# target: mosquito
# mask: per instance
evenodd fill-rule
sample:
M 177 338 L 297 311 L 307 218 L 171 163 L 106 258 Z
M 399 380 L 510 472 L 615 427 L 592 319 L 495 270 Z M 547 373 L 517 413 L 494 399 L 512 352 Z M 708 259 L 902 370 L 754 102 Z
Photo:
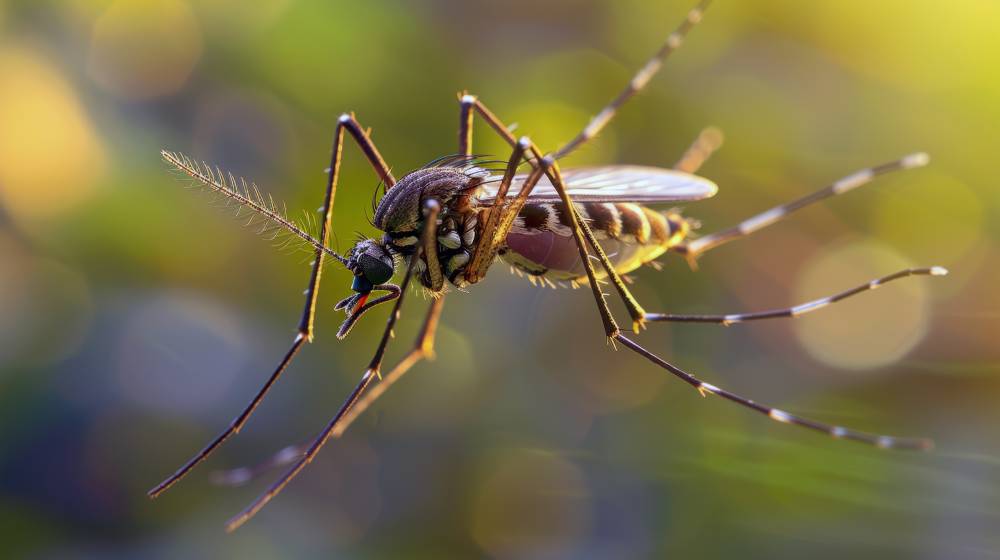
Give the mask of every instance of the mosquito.
M 466 289 L 483 279 L 494 263 L 501 259 L 534 282 L 590 287 L 608 341 L 629 349 L 693 387 L 703 396 L 715 395 L 778 421 L 881 448 L 930 450 L 931 440 L 873 434 L 801 417 L 757 402 L 704 381 L 638 344 L 624 333 L 609 308 L 602 286 L 609 281 L 628 310 L 634 333 L 653 322 L 698 322 L 724 325 L 783 317 L 797 317 L 907 276 L 948 274 L 944 267 L 910 268 L 863 283 L 842 292 L 787 308 L 745 313 L 686 315 L 647 312 L 629 290 L 624 275 L 668 252 L 679 254 L 691 263 L 715 247 L 750 235 L 820 201 L 855 190 L 883 174 L 927 165 L 929 156 L 921 152 L 852 173 L 811 194 L 757 214 L 728 229 L 693 238 L 696 222 L 678 210 L 660 211 L 652 206 L 695 201 L 713 196 L 718 189 L 713 182 L 694 174 L 721 144 L 721 135 L 715 129 L 706 129 L 671 169 L 630 165 L 617 165 L 563 170 L 557 162 L 600 133 L 625 103 L 642 90 L 700 20 L 710 0 L 701 0 L 620 93 L 573 138 L 554 152 L 543 152 L 527 137 L 519 137 L 475 95 L 459 93 L 458 152 L 396 179 L 366 130 L 351 112 L 338 118 L 317 235 L 292 221 L 255 187 L 211 166 L 165 150 L 161 155 L 171 166 L 269 226 L 306 244 L 315 256 L 305 294 L 304 308 L 291 345 L 253 399 L 223 432 L 173 474 L 148 492 L 153 499 L 178 482 L 229 438 L 239 432 L 302 347 L 313 340 L 318 293 L 324 263 L 330 258 L 353 273 L 352 293 L 334 306 L 347 314 L 336 336 L 345 338 L 359 319 L 377 305 L 394 304 L 371 361 L 337 413 L 310 443 L 285 449 L 271 464 L 291 464 L 287 471 L 251 504 L 226 523 L 227 531 L 234 531 L 256 514 L 314 459 L 329 439 L 341 436 L 354 420 L 415 364 L 434 355 L 435 333 L 449 286 Z M 381 236 L 360 239 L 345 255 L 329 247 L 331 219 L 346 137 L 356 142 L 385 188 L 372 219 Z M 414 278 L 432 298 L 413 348 L 383 377 L 383 359 L 409 287 Z M 512 150 L 503 167 L 492 170 L 472 153 L 473 121 L 478 115 Z M 229 474 L 244 480 L 255 473 L 243 468 Z M 402 269 L 399 285 L 389 282 Z

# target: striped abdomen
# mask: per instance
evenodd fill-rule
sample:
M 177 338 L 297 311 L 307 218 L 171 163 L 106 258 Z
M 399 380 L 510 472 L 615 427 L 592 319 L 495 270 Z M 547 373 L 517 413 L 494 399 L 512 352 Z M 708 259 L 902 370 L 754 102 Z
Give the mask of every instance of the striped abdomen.
M 635 203 L 581 203 L 576 206 L 581 217 L 586 220 L 617 271 L 623 274 L 655 259 L 684 239 L 690 229 L 690 224 L 676 211 L 661 213 Z M 508 244 L 500 253 L 503 260 L 520 270 L 535 276 L 541 276 L 556 281 L 586 281 L 586 273 L 575 242 L 566 208 L 562 203 L 535 203 L 524 206 L 506 240 Z M 599 277 L 605 276 L 599 264 L 594 264 Z

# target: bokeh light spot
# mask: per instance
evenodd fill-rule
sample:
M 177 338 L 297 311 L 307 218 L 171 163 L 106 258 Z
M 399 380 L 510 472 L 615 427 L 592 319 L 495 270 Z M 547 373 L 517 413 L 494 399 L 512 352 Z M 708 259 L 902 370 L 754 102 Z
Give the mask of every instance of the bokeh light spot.
M 202 52 L 202 36 L 197 22 L 188 5 L 178 0 L 120 0 L 113 3 L 94 23 L 88 61 L 89 73 L 97 83 L 108 91 L 123 97 L 139 99 L 155 97 L 175 92 L 186 83 Z
M 563 556 L 586 534 L 591 520 L 591 498 L 583 473 L 572 463 L 551 453 L 537 450 L 521 449 L 504 454 L 499 461 L 492 463 L 480 482 L 471 517 L 471 531 L 476 542 L 491 555 L 501 558 L 526 558 Z
M 958 263 L 981 238 L 983 222 L 983 202 L 966 184 L 952 177 L 927 169 L 907 177 L 905 188 L 890 188 L 881 191 L 875 214 L 875 226 L 878 237 L 889 245 L 905 247 L 917 257 L 930 263 L 945 266 Z
M 476 355 L 465 334 L 444 324 L 440 324 L 435 339 L 435 344 L 441 357 L 430 364 L 418 365 L 414 372 L 406 375 L 400 385 L 399 395 L 389 395 L 380 405 L 383 425 L 402 432 L 421 431 L 436 429 L 454 430 L 456 426 L 468 421 L 479 413 L 475 392 L 482 380 L 475 370 L 467 365 L 475 362 Z M 408 326 L 407 332 L 416 330 Z M 387 366 L 384 375 L 390 371 Z
M 512 119 L 519 123 L 514 135 L 527 135 L 544 151 L 553 151 L 575 136 L 592 119 L 587 110 L 581 110 L 564 103 L 546 101 L 521 104 L 513 108 L 510 113 Z M 600 135 L 586 144 L 586 148 L 574 154 L 573 165 L 581 165 L 595 161 L 606 160 L 617 151 L 615 132 L 610 126 L 601 131 Z M 504 153 L 502 149 L 494 153 Z
M 70 85 L 51 64 L 32 50 L 16 46 L 0 47 L 0 174 L 0 201 L 18 222 L 57 216 L 79 204 L 93 194 L 95 182 L 100 178 L 105 168 L 105 151 L 89 119 Z
M 220 23 L 226 23 L 217 30 L 213 27 L 213 34 L 217 31 L 227 34 L 229 40 L 237 41 L 248 37 L 247 29 L 254 31 L 273 24 L 289 7 L 291 0 L 259 0 L 254 2 L 252 10 L 245 9 L 246 3 L 242 0 L 208 0 L 198 3 L 199 13 L 203 13 L 207 16 Z
M 209 411 L 222 398 L 244 364 L 247 352 L 240 323 L 234 316 L 216 304 L 187 294 L 171 294 L 155 298 L 135 309 L 123 327 L 117 358 L 117 376 L 121 391 L 126 399 L 142 407 L 167 416 L 185 416 Z
M 79 272 L 57 261 L 32 255 L 20 248 L 15 242 L 0 231 L 0 302 L 0 364 L 48 365 L 60 362 L 78 349 L 89 330 L 93 319 L 93 299 L 88 284 Z
M 898 280 L 876 291 L 837 303 L 834 307 L 795 320 L 795 332 L 799 340 L 814 358 L 835 367 L 858 370 L 875 368 L 895 362 L 915 346 L 927 332 L 928 310 L 927 277 Z M 856 242 L 827 252 L 807 264 L 799 276 L 795 290 L 795 301 L 808 301 L 914 265 L 893 250 L 872 242 Z

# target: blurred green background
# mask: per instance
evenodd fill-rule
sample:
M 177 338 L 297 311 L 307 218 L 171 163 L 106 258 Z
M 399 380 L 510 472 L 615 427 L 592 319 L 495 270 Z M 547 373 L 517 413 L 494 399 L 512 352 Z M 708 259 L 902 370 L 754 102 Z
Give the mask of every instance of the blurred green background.
M 999 324 L 1000 189 L 996 186 L 1000 96 L 1000 4 L 994 0 L 718 1 L 663 71 L 600 138 L 563 164 L 621 162 L 671 166 L 704 125 L 721 127 L 727 143 L 701 172 L 721 185 L 718 197 L 686 207 L 710 232 L 866 166 L 924 149 L 933 157 L 928 168 L 895 174 L 704 257 L 697 273 L 673 256 L 664 271 L 639 271 L 635 291 L 650 311 L 733 312 L 796 304 L 911 265 L 947 265 L 947 279 L 912 278 L 801 319 L 738 326 L 652 325 L 639 340 L 710 382 L 787 410 L 872 431 L 934 437 L 939 447 L 933 454 L 887 453 L 780 425 L 718 399 L 706 398 L 625 351 L 610 351 L 588 291 L 536 289 L 498 265 L 483 283 L 447 298 L 436 363 L 420 365 L 245 528 L 226 537 L 222 523 L 252 499 L 278 471 L 235 490 L 211 485 L 211 471 L 251 464 L 316 433 L 336 410 L 370 358 L 386 309 L 365 319 L 346 341 L 336 342 L 334 303 L 349 292 L 348 274 L 329 265 L 319 303 L 316 343 L 306 348 L 244 430 L 191 476 L 154 503 L 144 493 L 228 424 L 269 373 L 295 332 L 309 256 L 273 248 L 167 173 L 159 149 L 180 150 L 253 179 L 296 213 L 318 206 L 335 118 L 354 110 L 398 175 L 456 150 L 457 92 L 466 88 L 547 149 L 568 139 L 619 89 L 691 7 L 693 0 L 347 2 L 210 0 L 0 1 L 0 535 L 5 556 L 40 558 L 193 558 L 197 557 L 504 558 L 782 557 L 980 558 L 1000 555 Z M 353 146 L 347 146 L 334 220 L 340 248 L 365 231 L 376 180 Z M 410 345 L 426 303 L 411 297 L 389 361 Z M 506 158 L 502 145 L 479 127 L 474 151 Z

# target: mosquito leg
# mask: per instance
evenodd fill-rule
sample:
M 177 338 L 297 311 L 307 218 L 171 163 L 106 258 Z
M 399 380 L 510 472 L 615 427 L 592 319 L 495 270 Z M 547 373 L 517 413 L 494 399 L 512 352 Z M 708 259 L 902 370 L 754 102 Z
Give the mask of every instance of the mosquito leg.
M 724 138 L 722 132 L 718 128 L 712 127 L 708 127 L 701 131 L 698 136 L 681 158 L 673 167 L 676 170 L 694 174 L 699 170 L 715 151 L 721 147 Z
M 472 155 L 474 106 L 476 102 L 475 96 L 470 95 L 465 91 L 458 93 L 460 108 L 458 138 L 458 153 L 467 157 Z
M 313 441 L 303 455 L 288 471 L 246 508 L 227 523 L 226 529 L 231 532 L 238 528 L 251 518 L 272 499 L 313 460 L 323 446 L 358 402 L 374 379 L 379 377 L 383 358 L 395 324 L 399 316 L 402 303 L 424 246 L 423 241 L 434 238 L 437 226 L 436 221 L 441 208 L 437 200 L 429 199 L 424 202 L 425 216 L 421 242 L 411 258 L 400 287 L 400 295 L 396 301 L 374 355 L 363 375 L 335 416 Z
M 291 346 L 274 371 L 252 400 L 238 417 L 231 422 L 230 426 L 173 474 L 153 488 L 147 492 L 150 498 L 155 498 L 182 478 L 198 464 L 206 458 L 227 439 L 231 436 L 239 432 L 250 416 L 306 341 L 306 335 L 300 332 L 295 337 Z
M 621 296 L 633 320 L 633 331 L 639 331 L 647 320 L 660 321 L 716 322 L 726 324 L 736 322 L 783 316 L 794 316 L 821 307 L 903 276 L 918 274 L 943 275 L 947 271 L 941 267 L 933 267 L 900 272 L 831 297 L 807 303 L 793 308 L 741 315 L 705 316 L 654 314 L 645 313 L 605 255 L 586 222 L 577 218 L 571 227 L 580 229 Z M 750 223 L 746 233 L 736 235 L 746 235 L 778 220 L 783 215 L 821 199 L 848 191 L 865 183 L 875 176 L 890 171 L 923 165 L 926 161 L 926 154 L 915 154 L 890 163 L 856 173 L 838 181 L 829 187 L 786 205 L 764 213 L 741 224 L 736 229 Z M 557 167 L 553 165 L 549 175 L 553 185 L 560 194 L 564 204 L 575 210 L 575 205 L 570 204 L 570 199 Z M 709 240 L 713 235 L 693 241 L 692 245 Z M 780 210 L 780 214 L 772 219 L 768 215 Z M 606 304 L 601 306 L 603 316 Z M 688 258 L 693 258 L 690 252 Z
M 833 437 L 853 440 L 883 448 L 920 449 L 924 450 L 932 448 L 932 442 L 926 439 L 912 438 L 900 438 L 866 433 L 843 427 L 831 425 L 792 415 L 786 412 L 759 404 L 749 399 L 704 382 L 657 356 L 622 334 L 616 327 L 607 331 L 610 338 L 621 343 L 630 349 L 691 385 L 704 395 L 708 393 L 714 394 L 763 414 L 779 422 L 792 424 L 829 434 Z M 593 267 L 588 257 L 582 231 L 587 229 L 586 223 L 576 218 L 574 212 L 571 226 L 591 283 L 594 284 L 594 276 Z M 600 290 L 594 290 L 595 300 L 606 325 L 614 325 L 614 320 Z M 555 167 L 553 183 L 567 207 L 574 208 Z M 543 166 L 555 165 L 550 155 L 541 159 Z M 602 265 L 613 275 L 613 267 L 602 259 Z M 589 244 L 599 246 L 588 238 Z
M 182 478 L 230 437 L 240 431 L 254 411 L 304 344 L 312 341 L 315 310 L 325 253 L 317 248 L 309 282 L 305 292 L 305 304 L 296 334 L 289 349 L 265 383 L 242 412 L 238 415 L 224 431 L 173 474 L 149 491 L 148 496 L 155 498 Z M 330 226 L 343 147 L 345 130 L 354 138 L 382 180 L 390 187 L 395 184 L 395 180 L 378 151 L 366 133 L 352 115 L 344 114 L 339 119 L 334 136 L 323 205 L 321 209 L 323 216 L 319 240 L 323 247 L 328 244 Z
M 904 270 L 828 297 L 816 300 L 790 308 L 773 310 L 755 313 L 722 315 L 685 315 L 656 313 L 652 314 L 643 312 L 608 260 L 586 222 L 578 219 L 573 220 L 572 228 L 581 230 L 588 243 L 595 251 L 603 267 L 613 281 L 630 312 L 637 308 L 642 314 L 638 320 L 633 313 L 634 330 L 638 331 L 645 321 L 707 322 L 724 324 L 780 317 L 794 317 L 820 308 L 864 291 L 872 290 L 888 282 L 911 275 L 927 275 L 942 276 L 947 274 L 947 270 L 938 266 L 926 268 Z M 566 207 L 576 208 L 572 205 L 556 166 L 550 176 Z M 606 302 L 599 302 L 599 307 L 603 317 L 607 308 Z M 586 262 L 589 277 L 590 263 Z M 546 156 L 542 161 L 550 161 L 550 157 Z M 635 303 L 636 308 L 629 305 L 630 301 Z M 608 336 L 613 338 L 613 333 L 608 332 Z M 610 324 L 605 320 L 606 327 Z
M 370 137 L 370 132 L 362 127 L 356 119 L 353 113 L 343 113 L 338 120 L 338 129 L 343 128 L 352 136 L 380 178 L 385 184 L 387 189 L 395 185 L 396 181 L 389 168 Z
M 825 199 L 851 191 L 868 183 L 878 176 L 895 171 L 917 168 L 926 165 L 929 159 L 926 153 L 914 153 L 893 161 L 859 171 L 838 180 L 824 188 L 786 204 L 775 207 L 747 219 L 733 227 L 695 239 L 674 249 L 692 261 L 697 257 L 714 248 L 739 238 L 745 237 L 783 219 L 795 211 Z
M 867 433 L 839 426 L 832 425 L 801 417 L 757 403 L 752 400 L 704 382 L 687 372 L 664 360 L 623 335 L 617 334 L 615 339 L 653 363 L 669 372 L 695 388 L 703 395 L 713 394 L 763 414 L 776 421 L 796 425 L 827 434 L 835 438 L 852 440 L 882 448 L 928 450 L 933 447 L 933 441 L 923 438 L 905 438 Z
M 464 276 L 467 282 L 474 283 L 480 281 L 496 257 L 494 249 L 497 238 L 501 236 L 506 237 L 506 232 L 501 232 L 500 227 L 502 219 L 511 212 L 519 212 L 520 208 L 514 209 L 513 205 L 507 203 L 507 194 L 515 173 L 523 158 L 526 151 L 530 146 L 530 140 L 522 138 L 515 146 L 510 156 L 504 173 L 498 187 L 494 202 L 490 207 L 482 209 L 479 216 L 478 237 L 476 248 L 464 272 Z M 522 192 L 527 188 L 529 193 L 534 184 L 522 186 Z
M 444 301 L 443 294 L 432 301 L 413 347 L 388 374 L 382 376 L 382 381 L 368 390 L 356 403 L 344 417 L 334 430 L 330 437 L 340 437 L 354 421 L 411 368 L 422 359 L 434 359 L 434 339 Z M 251 480 L 260 474 L 272 468 L 289 464 L 302 457 L 309 447 L 309 442 L 285 447 L 268 460 L 254 467 L 243 467 L 215 473 L 212 480 L 218 484 L 233 486 L 241 485 Z
M 433 360 L 435 356 L 434 345 L 436 333 L 445 297 L 441 295 L 432 301 L 413 347 L 396 365 L 390 372 L 382 377 L 382 381 L 365 394 L 348 413 L 332 433 L 333 437 L 340 437 L 352 423 L 420 360 Z
M 516 139 L 507 126 L 473 95 L 461 91 L 459 95 L 460 108 L 459 129 L 458 135 L 459 153 L 468 157 L 472 152 L 473 118 L 477 112 L 497 134 L 510 145 L 513 150 L 494 205 L 486 214 L 476 250 L 465 270 L 465 280 L 471 283 L 477 282 L 486 274 L 517 215 L 526 202 L 528 196 L 541 176 L 537 163 L 538 151 L 527 137 Z M 514 201 L 507 205 L 503 205 L 514 172 L 522 159 L 526 160 L 536 172 L 526 180 Z
M 636 298 L 632 295 L 621 275 L 617 272 L 586 221 L 580 218 L 575 204 L 569 196 L 557 164 L 552 155 L 546 155 L 540 159 L 550 181 L 558 193 L 565 207 L 573 209 L 569 214 L 571 222 L 569 226 L 574 234 L 589 281 L 596 296 L 600 294 L 599 305 L 607 336 L 613 338 L 618 331 L 618 327 L 611 315 L 603 294 L 600 290 L 587 249 L 588 244 L 613 284 L 632 318 L 634 331 L 639 331 L 643 327 L 646 314 Z
M 463 155 L 471 155 L 471 146 L 473 130 L 473 115 L 478 114 L 512 149 L 517 147 L 517 139 L 505 124 L 494 114 L 474 95 L 463 92 L 459 97 L 460 105 L 459 150 Z
M 579 217 L 574 205 L 565 188 L 555 159 L 550 154 L 539 158 L 542 170 L 547 174 L 560 196 L 564 205 L 573 210 L 568 213 L 572 232 L 594 296 L 604 325 L 606 337 L 613 338 L 621 332 L 611 312 L 593 267 L 587 247 L 588 240 L 611 275 L 614 274 L 614 269 L 603 250 L 590 230 L 589 226 Z M 619 277 L 615 275 L 623 290 L 631 298 L 630 294 Z M 635 301 L 635 303 L 640 320 L 645 314 Z
M 626 306 L 633 321 L 633 327 L 635 331 L 642 327 L 646 313 L 632 295 L 604 252 L 590 228 L 577 214 L 575 207 L 570 201 L 553 155 L 543 156 L 537 147 L 526 138 L 519 140 L 509 131 L 508 127 L 474 96 L 466 94 L 461 97 L 462 113 L 460 125 L 460 140 L 471 133 L 471 115 L 473 111 L 481 116 L 494 131 L 512 147 L 516 149 L 522 140 L 529 145 L 525 158 L 536 170 L 541 168 L 559 192 L 568 208 L 575 208 L 570 214 L 574 235 L 581 234 L 592 247 Z M 584 244 L 580 249 L 592 290 L 604 302 L 604 297 L 592 268 Z M 602 310 L 602 317 L 607 335 L 610 337 L 619 328 L 609 313 L 605 313 L 607 306 L 605 301 Z M 530 190 L 525 191 L 526 183 L 517 199 L 526 198 Z
M 672 314 L 658 313 L 646 313 L 645 320 L 651 322 L 689 322 L 722 324 L 726 326 L 737 323 L 767 319 L 788 317 L 793 318 L 815 311 L 837 302 L 867 291 L 873 290 L 889 282 L 906 277 L 920 275 L 943 276 L 948 273 L 947 269 L 936 266 L 927 268 L 910 268 L 876 279 L 830 296 L 814 300 L 791 307 L 757 312 L 737 314 L 703 315 Z
M 377 370 L 370 368 L 365 371 L 358 384 L 350 394 L 332 421 L 312 443 L 299 460 L 274 484 L 263 494 L 256 499 L 253 503 L 236 516 L 230 519 L 226 525 L 226 530 L 231 533 L 251 518 L 275 496 L 312 460 L 329 437 L 332 429 L 344 414 L 349 410 L 377 376 Z M 398 298 L 392 316 L 393 318 L 402 298 Z M 383 343 L 388 337 L 388 328 Z
M 461 99 L 462 108 L 461 129 L 468 123 L 471 131 L 471 112 L 476 111 L 495 132 L 513 148 L 517 149 L 519 143 L 524 142 L 529 146 L 526 152 L 526 160 L 536 169 L 542 169 L 559 192 L 568 208 L 574 208 L 570 214 L 574 235 L 580 234 L 586 238 L 604 267 L 624 302 L 633 320 L 633 326 L 637 331 L 643 324 L 645 312 L 626 286 L 624 281 L 617 273 L 587 224 L 580 219 L 566 192 L 554 156 L 550 155 L 543 157 L 537 147 L 526 138 L 516 139 L 502 121 L 473 95 L 463 95 Z M 619 329 L 608 309 L 592 267 L 584 244 L 579 247 L 591 287 L 597 297 L 604 303 L 602 307 L 602 318 L 606 332 L 609 337 Z M 530 191 L 527 181 L 517 199 L 523 203 Z
M 561 159 L 589 140 L 596 136 L 613 118 L 619 108 L 645 87 L 648 82 L 659 70 L 668 56 L 681 45 L 687 34 L 695 25 L 701 21 L 703 14 L 710 4 L 710 0 L 702 0 L 692 9 L 688 13 L 684 21 L 667 38 L 660 48 L 634 76 L 626 87 L 606 106 L 598 113 L 580 133 L 554 153 L 554 159 Z

